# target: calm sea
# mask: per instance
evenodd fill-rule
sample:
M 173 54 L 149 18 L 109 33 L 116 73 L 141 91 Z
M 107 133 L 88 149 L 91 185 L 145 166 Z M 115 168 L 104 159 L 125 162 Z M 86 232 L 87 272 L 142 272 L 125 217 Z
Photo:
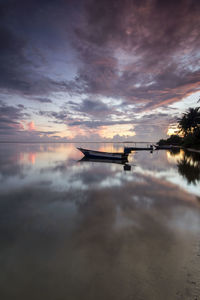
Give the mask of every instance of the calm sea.
M 124 144 L 0 144 L 0 299 L 47 300 L 150 300 L 199 299 L 200 291 L 200 154 L 181 150 L 171 151 L 138 151 L 129 155 L 129 161 L 126 165 L 99 161 L 81 161 L 83 155 L 75 148 L 79 146 L 87 148 L 114 152 L 123 151 Z

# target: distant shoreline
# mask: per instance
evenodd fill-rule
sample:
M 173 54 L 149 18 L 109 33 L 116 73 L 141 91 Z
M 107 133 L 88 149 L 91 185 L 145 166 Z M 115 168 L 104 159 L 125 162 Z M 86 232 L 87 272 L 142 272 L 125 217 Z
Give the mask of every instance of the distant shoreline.
M 123 141 L 120 142 L 116 141 L 47 141 L 49 142 L 43 141 L 0 141 L 0 144 L 4 144 L 8 143 L 13 144 L 11 143 L 18 144 L 39 144 L 43 143 L 47 144 L 52 143 L 58 144 L 67 143 L 93 143 L 91 144 L 98 143 L 104 143 L 127 144 L 133 143 L 134 144 L 138 143 L 143 144 L 154 144 L 157 142 L 152 142 L 148 141 L 144 142 L 135 142 L 127 141 L 129 142 Z
M 182 148 L 185 150 L 193 152 L 200 153 L 200 150 L 199 149 L 187 148 Z

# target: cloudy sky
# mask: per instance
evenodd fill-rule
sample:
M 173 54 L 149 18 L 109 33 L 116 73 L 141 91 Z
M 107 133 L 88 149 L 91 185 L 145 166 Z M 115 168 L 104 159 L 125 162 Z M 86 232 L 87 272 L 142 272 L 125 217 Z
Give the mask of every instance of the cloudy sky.
M 0 0 L 0 141 L 99 141 L 103 140 L 130 141 L 156 141 L 175 130 L 177 117 L 189 107 L 195 107 L 200 96 L 200 1 L 190 0 L 63 0 Z

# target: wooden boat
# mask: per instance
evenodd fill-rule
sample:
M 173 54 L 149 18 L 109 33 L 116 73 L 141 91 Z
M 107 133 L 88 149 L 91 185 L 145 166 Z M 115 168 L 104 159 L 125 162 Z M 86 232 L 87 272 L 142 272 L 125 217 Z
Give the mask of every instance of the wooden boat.
M 118 160 L 126 160 L 128 155 L 127 153 L 121 152 L 111 153 L 113 152 L 105 152 L 92 150 L 80 148 L 76 148 L 79 150 L 87 157 L 94 158 L 99 158 L 113 160 L 111 159 Z

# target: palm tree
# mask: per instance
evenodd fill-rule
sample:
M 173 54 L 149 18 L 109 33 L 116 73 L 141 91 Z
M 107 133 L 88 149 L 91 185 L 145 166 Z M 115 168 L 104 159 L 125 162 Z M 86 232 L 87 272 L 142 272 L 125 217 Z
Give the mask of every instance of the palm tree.
M 190 134 L 198 133 L 200 128 L 199 129 L 200 123 L 200 107 L 195 107 L 197 108 L 189 108 L 187 112 L 183 114 L 182 118 L 181 118 L 177 121 L 179 122 L 178 126 L 181 133 L 182 132 L 186 137 L 189 133 Z

